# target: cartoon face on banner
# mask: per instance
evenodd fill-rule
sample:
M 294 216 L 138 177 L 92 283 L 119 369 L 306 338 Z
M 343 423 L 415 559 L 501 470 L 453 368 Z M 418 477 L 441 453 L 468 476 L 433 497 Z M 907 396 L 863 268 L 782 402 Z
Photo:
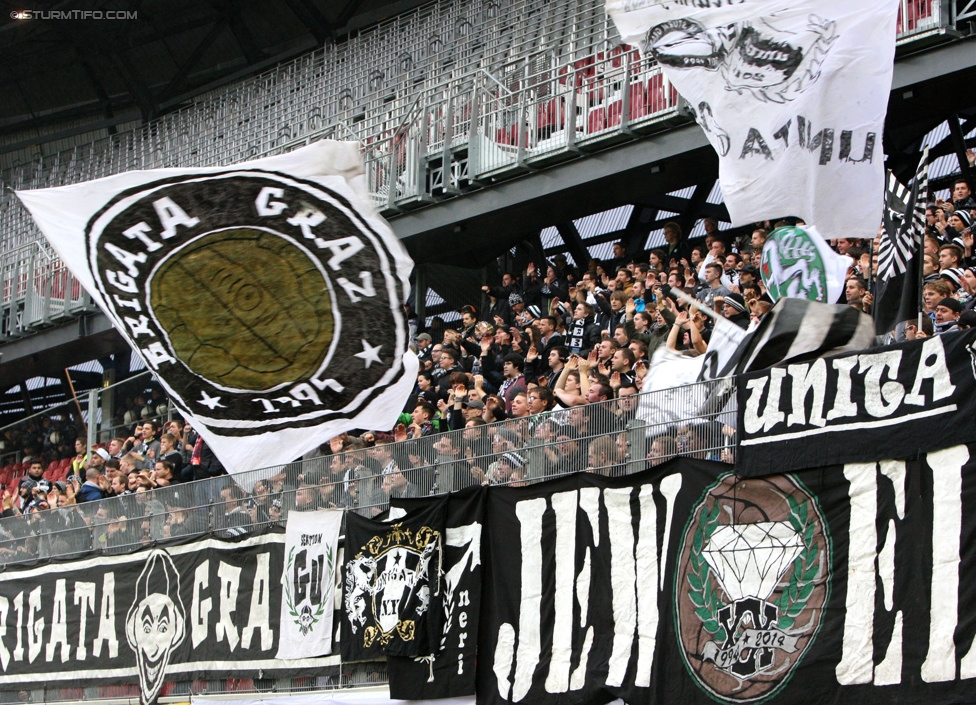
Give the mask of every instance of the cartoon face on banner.
M 222 435 L 249 435 L 318 424 L 335 418 L 353 416 L 402 374 L 401 355 L 406 343 L 393 257 L 382 239 L 346 200 L 320 184 L 257 169 L 163 179 L 121 193 L 91 219 L 86 235 L 86 248 L 98 288 L 107 306 L 164 384 L 189 411 Z
M 791 476 L 744 479 L 729 473 L 706 491 L 684 530 L 675 585 L 675 607 L 678 639 L 685 665 L 698 685 L 714 698 L 730 703 L 747 703 L 767 699 L 783 688 L 819 632 L 830 589 L 831 545 L 826 525 L 815 498 Z
M 125 631 L 129 646 L 136 655 L 142 703 L 154 703 L 166 676 L 166 671 L 172 651 L 181 644 L 186 634 L 186 615 L 179 593 L 179 576 L 170 556 L 163 550 L 151 552 L 136 585 L 135 599 L 127 614 Z

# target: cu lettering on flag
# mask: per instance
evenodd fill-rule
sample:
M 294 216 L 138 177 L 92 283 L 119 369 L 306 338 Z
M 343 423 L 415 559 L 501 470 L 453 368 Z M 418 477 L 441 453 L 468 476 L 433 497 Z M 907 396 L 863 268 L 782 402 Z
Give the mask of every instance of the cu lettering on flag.
M 380 236 L 346 199 L 317 183 L 257 170 L 235 170 L 222 173 L 168 178 L 121 193 L 93 216 L 86 230 L 86 248 L 97 285 L 114 319 L 183 407 L 225 435 L 250 435 L 354 416 L 403 374 L 402 353 L 407 344 L 393 257 Z M 343 331 L 366 331 L 346 341 Z

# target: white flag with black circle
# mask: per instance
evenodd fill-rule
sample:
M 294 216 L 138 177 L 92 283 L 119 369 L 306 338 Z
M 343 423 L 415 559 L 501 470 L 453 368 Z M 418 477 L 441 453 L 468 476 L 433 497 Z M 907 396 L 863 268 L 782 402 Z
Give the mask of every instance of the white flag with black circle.
M 413 261 L 369 201 L 357 144 L 322 141 L 291 153 L 226 167 L 134 171 L 84 183 L 17 194 L 62 259 L 160 381 L 174 401 L 231 473 L 290 461 L 350 428 L 386 428 L 393 424 L 414 383 L 419 363 L 407 347 L 407 327 L 401 304 L 406 300 Z
M 884 183 L 881 141 L 893 69 L 898 0 L 738 0 L 733 2 L 673 0 L 607 0 L 606 6 L 624 41 L 640 48 L 644 55 L 657 61 L 692 110 L 720 158 L 720 183 L 734 227 L 776 217 L 797 216 L 816 224 L 828 239 L 872 237 L 880 218 Z
M 279 640 L 277 659 L 299 659 L 327 655 L 331 652 L 335 601 L 337 545 L 343 517 L 343 510 L 325 509 L 310 512 L 292 511 L 287 519 L 284 564 L 281 577 L 282 593 Z

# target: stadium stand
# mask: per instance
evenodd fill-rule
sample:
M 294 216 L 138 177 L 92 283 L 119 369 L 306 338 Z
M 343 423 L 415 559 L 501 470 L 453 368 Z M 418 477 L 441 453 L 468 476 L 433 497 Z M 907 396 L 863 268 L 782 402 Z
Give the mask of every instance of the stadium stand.
M 714 240 L 728 248 L 722 269 L 745 295 L 743 274 L 761 249 L 751 231 L 727 232 L 729 223 L 683 213 L 691 238 L 709 236 L 697 253 L 683 237 L 676 267 L 658 251 L 679 212 L 656 207 L 633 240 L 621 238 L 643 209 L 625 206 L 554 225 L 538 235 L 538 248 L 496 248 L 506 265 L 476 281 L 486 289 L 480 298 L 443 297 L 424 284 L 414 341 L 426 365 L 416 392 L 432 406 L 408 409 L 400 427 L 343 435 L 313 457 L 229 479 L 182 424 L 163 398 L 148 404 L 153 387 L 143 380 L 104 391 L 97 407 L 51 406 L 30 419 L 1 427 L 0 484 L 6 491 L 0 529 L 0 564 L 131 551 L 161 540 L 254 530 L 283 522 L 294 508 L 341 507 L 375 516 L 393 496 L 422 496 L 473 484 L 523 484 L 580 468 L 619 477 L 679 455 L 729 462 L 735 433 L 717 414 L 695 422 L 681 415 L 703 400 L 676 405 L 667 421 L 637 421 L 623 388 L 639 392 L 653 345 L 690 353 L 697 345 L 692 328 L 708 324 L 665 302 L 658 287 L 666 283 L 698 293 Z M 0 178 L 0 342 L 13 341 L 94 311 L 88 297 L 36 230 L 12 190 L 76 183 L 132 169 L 221 164 L 287 151 L 318 138 L 354 139 L 362 143 L 370 189 L 378 208 L 391 216 L 626 140 L 688 121 L 678 96 L 657 68 L 620 42 L 600 0 L 441 0 L 416 8 L 252 78 L 210 92 L 133 130 L 62 150 L 41 145 L 42 155 L 5 167 Z M 917 47 L 963 30 L 976 13 L 965 3 L 913 0 L 902 3 L 900 42 Z M 912 137 L 936 148 L 934 196 L 954 200 L 954 176 L 965 170 L 952 140 L 971 146 L 976 132 L 971 116 Z M 122 458 L 135 447 L 139 466 L 126 473 L 110 467 L 95 482 L 105 499 L 80 503 L 77 477 L 116 436 L 132 443 L 110 453 Z M 137 429 L 156 420 L 176 435 L 175 446 L 193 493 L 166 479 Z M 573 313 L 563 303 L 594 305 L 587 318 L 595 333 L 576 359 L 539 339 L 548 313 L 556 332 L 565 334 Z M 246 679 L 167 683 L 163 695 L 315 688 L 308 678 L 272 684 Z M 713 174 L 703 175 L 704 189 L 667 192 L 668 203 L 720 206 L 721 192 Z M 963 236 L 968 224 L 934 201 L 930 234 L 939 242 Z M 956 298 L 964 308 L 976 305 L 976 277 L 961 268 L 974 263 L 970 234 L 966 261 L 957 264 Z M 92 691 L 69 688 L 43 693 L 34 700 L 135 696 L 132 686 Z M 324 684 L 344 685 L 380 681 L 384 675 L 344 667 L 320 676 Z M 247 518 L 239 522 L 221 491 L 231 486 L 247 488 Z M 768 308 L 758 292 L 723 315 L 760 317 Z M 97 442 L 76 467 L 73 443 L 87 422 Z M 927 309 L 937 330 L 952 329 L 951 317 L 933 296 Z M 871 250 L 860 250 L 855 276 L 871 278 Z M 39 456 L 47 486 L 23 482 Z M 28 415 L 27 405 L 9 409 L 12 420 Z M 871 303 L 858 293 L 849 303 L 865 310 Z M 92 377 L 82 392 L 102 385 Z M 555 401 L 539 389 L 557 389 Z

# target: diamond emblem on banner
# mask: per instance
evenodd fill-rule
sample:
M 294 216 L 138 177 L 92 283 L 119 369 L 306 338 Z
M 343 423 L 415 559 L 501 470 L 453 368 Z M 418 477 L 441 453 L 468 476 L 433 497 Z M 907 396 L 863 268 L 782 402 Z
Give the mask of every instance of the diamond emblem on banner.
M 782 576 L 803 549 L 802 538 L 788 522 L 760 522 L 752 524 L 726 525 L 716 529 L 702 553 L 730 599 L 735 601 L 750 597 L 765 599 L 772 593 Z

